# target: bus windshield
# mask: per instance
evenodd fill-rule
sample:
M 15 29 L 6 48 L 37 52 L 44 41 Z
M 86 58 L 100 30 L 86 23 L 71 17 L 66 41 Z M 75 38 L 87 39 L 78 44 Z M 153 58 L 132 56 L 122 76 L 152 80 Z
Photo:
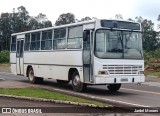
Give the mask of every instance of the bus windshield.
M 143 58 L 142 53 L 142 36 L 140 32 L 125 31 L 119 30 L 110 30 L 100 29 L 96 31 L 95 42 L 95 56 L 99 58 L 108 59 L 141 59 Z

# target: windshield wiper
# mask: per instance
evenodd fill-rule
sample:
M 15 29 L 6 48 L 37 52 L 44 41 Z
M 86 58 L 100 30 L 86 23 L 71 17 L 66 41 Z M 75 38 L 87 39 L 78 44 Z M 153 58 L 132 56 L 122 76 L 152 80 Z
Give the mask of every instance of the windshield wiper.
M 122 53 L 124 51 L 123 48 L 124 47 L 123 44 L 123 36 L 120 35 L 122 35 L 122 31 L 121 34 L 119 32 L 118 37 L 119 41 L 120 40 L 122 47 Z
M 127 44 L 133 32 L 132 30 L 129 34 L 129 35 L 128 39 L 126 36 L 127 40 L 126 38 L 125 48 L 127 48 L 128 50 Z

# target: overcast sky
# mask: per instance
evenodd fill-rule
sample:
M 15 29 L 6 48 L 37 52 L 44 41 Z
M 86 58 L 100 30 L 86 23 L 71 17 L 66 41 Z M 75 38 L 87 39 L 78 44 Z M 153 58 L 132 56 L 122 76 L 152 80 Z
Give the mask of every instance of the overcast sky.
M 16 8 L 20 6 L 24 6 L 27 10 L 31 16 L 35 16 L 39 14 L 39 13 L 43 13 L 47 15 L 48 19 L 52 21 L 54 23 L 59 16 L 60 14 L 69 12 L 74 14 L 77 19 L 80 19 L 86 17 L 84 16 L 95 17 L 101 19 L 101 18 L 106 19 L 110 18 L 114 19 L 116 14 L 122 14 L 123 18 L 126 19 L 130 18 L 134 19 L 137 16 L 141 16 L 144 18 L 151 19 L 155 24 L 155 30 L 157 26 L 157 18 L 159 13 L 160 15 L 160 0 L 1 0 L 0 3 L 0 13 L 3 12 L 12 12 L 14 7 L 15 8 Z

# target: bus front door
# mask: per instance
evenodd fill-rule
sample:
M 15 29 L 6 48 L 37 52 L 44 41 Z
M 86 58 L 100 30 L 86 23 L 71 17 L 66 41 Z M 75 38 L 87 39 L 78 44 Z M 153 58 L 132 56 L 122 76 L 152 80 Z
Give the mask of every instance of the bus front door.
M 92 83 L 93 81 L 93 79 L 92 75 L 93 77 L 92 71 L 93 73 L 92 69 L 93 65 L 92 67 L 91 51 L 91 47 L 92 47 L 90 43 L 91 43 L 92 40 L 91 39 L 92 31 L 90 30 L 85 30 L 83 33 L 83 68 L 84 82 L 88 83 Z
M 16 62 L 17 66 L 16 65 L 17 68 L 17 74 L 20 75 L 24 75 L 24 71 L 23 58 L 23 50 L 24 42 L 24 38 L 19 38 L 18 37 L 17 42 L 16 46 L 17 44 L 16 48 L 17 46 L 16 56 L 16 60 L 17 64 Z

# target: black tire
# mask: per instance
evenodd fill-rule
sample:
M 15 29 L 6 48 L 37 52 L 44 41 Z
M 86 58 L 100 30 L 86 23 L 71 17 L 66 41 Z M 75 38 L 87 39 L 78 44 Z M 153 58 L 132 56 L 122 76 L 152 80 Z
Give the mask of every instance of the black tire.
M 43 82 L 43 78 L 39 77 L 35 77 L 34 75 L 34 71 L 32 67 L 30 67 L 28 71 L 28 79 L 30 83 L 34 84 L 38 83 L 42 83 Z
M 69 82 L 70 81 L 61 80 L 57 80 L 56 79 L 57 83 L 62 84 L 68 84 Z
M 121 84 L 109 84 L 107 87 L 110 92 L 115 92 L 119 90 L 121 86 Z
M 41 77 L 34 77 L 37 79 L 37 83 L 40 83 L 38 84 L 43 83 L 43 78 Z
M 77 71 L 75 71 L 72 76 L 72 84 L 73 90 L 77 92 L 81 92 L 85 90 L 87 85 L 86 84 L 81 82 L 80 79 L 80 77 Z

